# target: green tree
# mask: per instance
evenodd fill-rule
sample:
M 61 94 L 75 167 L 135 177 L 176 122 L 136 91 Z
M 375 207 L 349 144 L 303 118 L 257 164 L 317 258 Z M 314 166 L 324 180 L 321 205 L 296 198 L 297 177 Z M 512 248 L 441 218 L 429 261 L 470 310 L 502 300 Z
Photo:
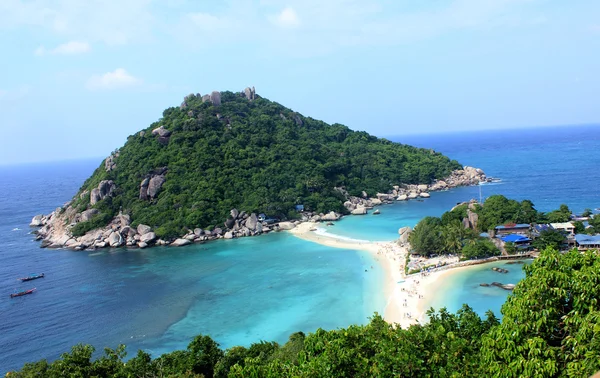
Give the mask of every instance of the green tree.
M 218 343 L 212 340 L 209 336 L 199 335 L 194 338 L 188 346 L 189 357 L 189 365 L 192 371 L 197 374 L 201 374 L 207 378 L 212 378 L 214 369 L 215 366 L 224 355 L 223 351 L 219 347 Z
M 501 254 L 496 246 L 492 242 L 487 239 L 482 238 L 474 241 L 465 245 L 462 249 L 462 254 L 465 259 L 469 259 L 482 258 L 494 256 Z
M 409 241 L 414 252 L 421 255 L 428 256 L 442 253 L 444 248 L 443 240 L 441 236 L 441 222 L 439 218 L 433 217 L 425 217 L 417 224 L 409 236 Z
M 480 376 L 575 377 L 589 377 L 600 369 L 600 310 L 596 299 L 600 297 L 600 285 L 598 285 L 600 266 L 600 258 L 592 252 L 582 254 L 575 250 L 562 255 L 552 248 L 546 248 L 531 265 L 525 267 L 526 278 L 519 283 L 502 308 L 503 319 L 500 326 L 492 328 L 488 334 L 483 335 L 480 362 Z
M 566 241 L 566 237 L 560 232 L 553 229 L 548 229 L 541 232 L 539 236 L 532 243 L 533 247 L 539 250 L 543 250 L 549 247 L 553 248 L 557 250 L 561 249 L 562 245 Z

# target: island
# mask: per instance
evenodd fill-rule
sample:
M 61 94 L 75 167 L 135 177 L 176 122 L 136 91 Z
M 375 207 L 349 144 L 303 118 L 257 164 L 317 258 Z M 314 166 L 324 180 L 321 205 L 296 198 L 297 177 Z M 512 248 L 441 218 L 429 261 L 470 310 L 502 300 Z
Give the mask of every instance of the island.
M 336 124 L 331 125 L 305 116 L 256 94 L 253 87 L 240 92 L 213 92 L 208 95 L 189 94 L 179 106 L 166 109 L 162 118 L 148 127 L 128 137 L 127 142 L 104 160 L 70 201 L 48 215 L 37 215 L 31 221 L 42 247 L 80 250 L 113 247 L 144 248 L 155 245 L 179 246 L 222 238 L 231 239 L 293 228 L 301 221 L 334 221 L 346 214 L 362 215 L 378 204 L 429 197 L 429 192 L 464 185 L 471 185 L 490 180 L 481 169 L 465 167 L 436 151 L 396 143 Z

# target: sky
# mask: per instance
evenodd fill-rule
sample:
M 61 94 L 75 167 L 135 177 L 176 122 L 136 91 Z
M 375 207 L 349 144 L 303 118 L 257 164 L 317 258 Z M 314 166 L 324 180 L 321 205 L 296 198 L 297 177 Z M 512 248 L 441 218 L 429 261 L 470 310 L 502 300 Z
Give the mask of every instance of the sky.
M 248 86 L 255 86 L 257 94 L 311 117 L 381 136 L 458 131 L 599 123 L 598 92 L 600 85 L 600 1 L 594 0 L 285 0 L 85 0 L 0 0 L 0 164 L 6 164 L 102 157 L 124 144 L 126 137 L 158 120 L 166 107 L 178 106 L 189 92 L 205 94 L 215 90 L 241 91 Z

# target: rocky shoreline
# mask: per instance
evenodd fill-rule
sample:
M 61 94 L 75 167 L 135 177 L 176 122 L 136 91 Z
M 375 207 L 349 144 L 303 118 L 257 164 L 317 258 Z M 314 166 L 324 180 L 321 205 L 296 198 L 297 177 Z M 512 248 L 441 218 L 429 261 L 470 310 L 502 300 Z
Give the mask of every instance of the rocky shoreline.
M 190 228 L 186 234 L 171 240 L 159 239 L 150 226 L 141 224 L 131 227 L 132 222 L 128 214 L 119 214 L 105 227 L 89 231 L 85 235 L 77 237 L 72 235 L 71 228 L 78 223 L 91 219 L 99 211 L 93 208 L 78 211 L 71 201 L 47 215 L 35 215 L 29 226 L 38 228 L 34 233 L 42 248 L 66 248 L 76 250 L 89 250 L 124 247 L 133 248 L 144 248 L 152 246 L 180 246 L 220 239 L 229 239 L 260 235 L 266 233 L 292 229 L 301 222 L 329 222 L 338 220 L 343 216 L 332 211 L 326 214 L 317 214 L 304 211 L 300 220 L 273 223 L 259 218 L 256 214 L 232 209 L 222 228 L 218 227 L 212 230 L 204 230 L 200 228 Z M 351 215 L 366 215 L 369 210 L 378 205 L 420 198 L 429 198 L 430 192 L 445 190 L 461 186 L 477 185 L 484 182 L 491 182 L 493 178 L 488 178 L 480 168 L 464 167 L 464 169 L 453 171 L 450 176 L 443 180 L 437 180 L 430 184 L 394 186 L 390 193 L 379 193 L 370 199 L 364 191 L 362 197 L 349 196 L 343 188 L 337 188 L 347 199 L 344 205 Z M 90 194 L 92 203 L 114 193 L 114 183 L 110 181 L 102 181 Z M 151 185 L 154 177 L 150 177 L 144 189 L 148 196 L 156 195 L 151 188 L 157 185 Z

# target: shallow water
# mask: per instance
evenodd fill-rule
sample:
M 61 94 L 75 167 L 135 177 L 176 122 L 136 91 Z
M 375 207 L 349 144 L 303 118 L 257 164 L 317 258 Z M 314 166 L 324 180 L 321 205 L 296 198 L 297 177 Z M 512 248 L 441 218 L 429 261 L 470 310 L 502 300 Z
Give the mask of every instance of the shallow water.
M 153 248 L 140 251 L 115 250 L 90 253 L 41 249 L 28 233 L 32 215 L 47 213 L 68 200 L 101 161 L 96 161 L 70 162 L 0 168 L 0 238 L 0 291 L 4 296 L 0 301 L 0 372 L 21 367 L 24 362 L 45 358 L 53 359 L 78 342 L 90 343 L 100 349 L 126 342 L 132 355 L 137 348 L 144 348 L 156 354 L 185 347 L 192 337 L 200 333 L 208 333 L 224 346 L 244 345 L 264 339 L 284 342 L 292 332 L 336 328 L 364 322 L 375 311 L 383 312 L 382 270 L 367 253 L 325 247 L 283 234 L 211 243 L 176 249 Z M 437 149 L 466 164 L 483 168 L 488 175 L 502 178 L 502 183 L 482 186 L 483 197 L 499 193 L 518 199 L 530 198 L 540 210 L 550 210 L 565 202 L 577 211 L 600 206 L 600 175 L 595 173 L 600 165 L 600 155 L 591 152 L 600 150 L 600 128 L 544 129 L 519 132 L 519 139 L 510 133 L 491 132 L 400 138 L 402 142 Z M 430 199 L 380 207 L 382 215 L 347 217 L 326 230 L 354 239 L 389 240 L 397 238 L 397 228 L 415 225 L 425 215 L 440 215 L 458 202 L 479 197 L 479 186 L 432 194 Z M 435 305 L 455 310 L 465 301 L 483 315 L 489 307 L 497 313 L 509 292 L 496 288 L 481 288 L 473 284 L 496 280 L 498 274 L 487 270 L 487 266 L 476 277 L 456 275 L 447 282 Z M 8 296 L 13 289 L 38 287 L 36 294 L 10 300 Z M 45 272 L 46 278 L 22 284 L 15 279 L 33 272 Z

